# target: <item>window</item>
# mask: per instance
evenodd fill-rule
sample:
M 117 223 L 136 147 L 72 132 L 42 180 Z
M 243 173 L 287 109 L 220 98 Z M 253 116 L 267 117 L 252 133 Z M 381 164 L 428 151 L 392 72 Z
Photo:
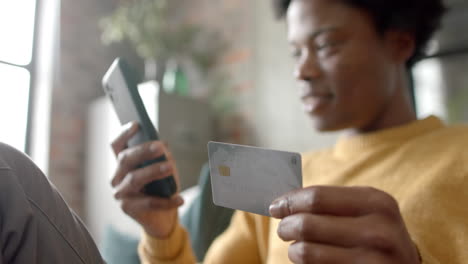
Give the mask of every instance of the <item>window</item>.
M 33 54 L 36 13 L 36 0 L 15 0 L 13 1 L 0 1 L 0 121 L 2 125 L 0 131 L 0 141 L 8 144 L 20 150 L 25 151 L 27 134 L 29 105 L 29 101 L 31 86 L 33 63 Z
M 413 70 L 414 84 L 414 89 L 418 118 L 424 118 L 430 115 L 436 115 L 441 118 L 446 119 L 447 117 L 445 102 L 444 86 L 442 67 L 438 59 L 427 59 L 416 64 Z
M 460 29 L 465 28 L 468 21 L 468 1 L 450 1 L 449 6 L 449 13 L 445 16 L 441 30 L 437 33 L 436 37 L 429 46 L 429 56 L 415 65 L 413 72 L 416 101 L 417 110 L 419 117 L 425 117 L 430 114 L 435 114 L 442 118 L 449 123 L 454 123 L 468 120 L 468 93 L 466 88 L 468 81 L 466 70 L 468 67 L 468 34 L 460 33 Z

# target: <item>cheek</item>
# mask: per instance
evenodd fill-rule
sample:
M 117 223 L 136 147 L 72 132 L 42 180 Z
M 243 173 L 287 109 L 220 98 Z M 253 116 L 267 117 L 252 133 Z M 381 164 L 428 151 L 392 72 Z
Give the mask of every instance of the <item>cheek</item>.
M 325 69 L 327 82 L 329 83 L 330 87 L 335 94 L 340 108 L 347 108 L 348 111 L 358 111 L 367 108 L 374 108 L 372 105 L 380 104 L 382 100 L 386 96 L 383 90 L 385 90 L 385 79 L 384 71 L 379 63 L 375 63 L 370 60 L 364 60 L 361 58 L 346 58 L 338 59 L 331 60 L 329 65 Z

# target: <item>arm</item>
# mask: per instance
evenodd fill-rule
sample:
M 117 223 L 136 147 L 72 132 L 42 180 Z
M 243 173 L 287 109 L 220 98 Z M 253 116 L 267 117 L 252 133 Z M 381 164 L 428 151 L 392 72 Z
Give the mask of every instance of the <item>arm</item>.
M 179 263 L 184 264 L 196 263 L 195 258 L 193 254 L 189 239 L 188 233 L 181 225 L 177 223 L 170 235 L 167 239 L 161 240 L 144 233 L 139 245 L 138 251 L 142 264 L 151 263 L 158 263 L 162 264 L 167 263 L 175 264 Z
M 194 263 L 187 232 L 181 228 L 178 222 L 177 208 L 184 203 L 179 193 L 169 198 L 164 198 L 145 195 L 141 191 L 145 185 L 155 180 L 162 179 L 173 174 L 178 184 L 178 176 L 176 164 L 166 145 L 159 141 L 149 142 L 130 148 L 126 145 L 128 141 L 138 130 L 137 124 L 133 123 L 130 127 L 124 130 L 112 143 L 113 150 L 118 160 L 118 165 L 111 183 L 115 191 L 114 196 L 124 212 L 138 222 L 144 228 L 144 234 L 139 250 L 143 263 Z M 159 162 L 142 168 L 138 166 L 146 161 L 155 159 L 163 155 L 167 156 L 167 162 Z
M 269 218 L 251 214 L 244 212 L 236 211 L 233 217 L 230 225 L 227 230 L 214 241 L 206 255 L 204 263 L 209 264 L 222 263 L 226 264 L 247 263 L 263 263 L 266 259 L 266 246 L 268 239 L 268 228 Z
M 268 231 L 268 218 L 253 215 L 248 213 L 237 211 L 234 215 L 230 225 L 227 230 L 214 241 L 207 253 L 203 263 L 208 264 L 215 264 L 220 263 L 227 264 L 250 263 L 263 263 L 266 257 L 266 247 Z M 187 264 L 196 262 L 192 250 L 189 240 L 187 231 L 178 223 L 168 239 L 160 240 L 146 234 L 144 234 L 139 246 L 139 254 L 143 264 L 155 263 L 162 264 L 168 263 L 175 264 Z
M 12 148 L 0 143 L 0 263 L 104 263 L 96 246 L 90 235 L 81 221 L 66 204 L 59 193 L 32 161 L 23 154 Z

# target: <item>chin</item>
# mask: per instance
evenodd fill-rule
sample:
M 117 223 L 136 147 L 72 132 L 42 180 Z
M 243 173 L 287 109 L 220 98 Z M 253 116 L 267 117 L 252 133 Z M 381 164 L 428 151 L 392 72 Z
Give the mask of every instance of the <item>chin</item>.
M 346 127 L 342 124 L 341 124 L 332 118 L 330 118 L 311 116 L 313 117 L 310 117 L 312 124 L 312 125 L 316 131 L 321 132 L 334 132 L 345 129 Z

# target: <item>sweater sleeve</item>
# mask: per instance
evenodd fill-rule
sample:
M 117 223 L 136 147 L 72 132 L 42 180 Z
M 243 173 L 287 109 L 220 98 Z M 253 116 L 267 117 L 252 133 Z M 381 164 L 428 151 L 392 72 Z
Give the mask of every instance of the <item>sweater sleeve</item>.
M 260 230 L 263 226 L 259 226 L 263 220 L 255 219 L 255 215 L 240 211 L 236 211 L 227 230 L 214 241 L 206 255 L 204 263 L 209 264 L 223 263 L 226 264 L 249 263 L 262 263 L 262 249 L 260 249 L 261 245 L 265 244 L 264 232 Z
M 189 240 L 189 237 L 187 232 L 178 222 L 168 239 L 162 240 L 156 239 L 145 233 L 143 235 L 138 248 L 138 251 L 142 264 L 164 264 L 168 263 L 175 264 L 185 264 L 196 263 Z

